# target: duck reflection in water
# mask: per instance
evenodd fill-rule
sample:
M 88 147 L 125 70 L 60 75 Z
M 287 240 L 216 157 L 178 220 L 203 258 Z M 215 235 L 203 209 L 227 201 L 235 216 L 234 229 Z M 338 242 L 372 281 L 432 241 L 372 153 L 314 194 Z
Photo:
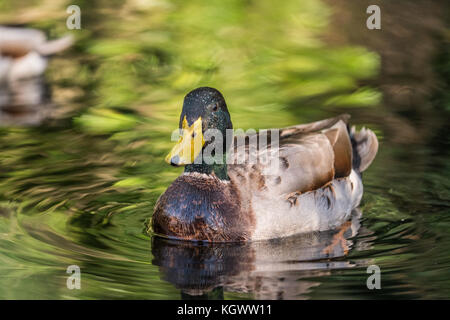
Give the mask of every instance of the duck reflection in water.
M 353 245 L 353 238 L 359 233 L 365 233 L 360 226 L 360 210 L 352 211 L 352 219 L 336 230 L 303 234 L 275 240 L 243 243 L 212 243 L 184 241 L 165 239 L 155 236 L 152 243 L 153 264 L 159 266 L 162 278 L 181 290 L 181 298 L 186 299 L 223 299 L 224 292 L 231 292 L 252 294 L 256 299 L 301 299 L 313 287 L 318 286 L 318 282 L 300 279 L 321 276 L 329 274 L 331 269 L 355 267 L 355 264 L 348 261 L 341 261 L 337 258 L 346 256 Z
M 46 69 L 49 57 L 71 46 L 72 42 L 72 37 L 68 36 L 55 40 L 47 41 L 45 34 L 39 30 L 26 28 L 0 26 L 0 124 L 5 125 L 36 125 L 46 118 L 51 108 L 50 91 L 44 79 L 44 73 Z

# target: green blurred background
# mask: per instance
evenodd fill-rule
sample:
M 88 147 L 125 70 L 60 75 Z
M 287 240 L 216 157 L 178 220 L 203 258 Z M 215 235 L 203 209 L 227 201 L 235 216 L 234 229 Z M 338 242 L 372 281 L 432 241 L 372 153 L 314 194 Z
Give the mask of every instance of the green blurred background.
M 224 93 L 235 129 L 283 127 L 349 112 L 356 127 L 366 126 L 375 131 L 380 141 L 379 155 L 364 177 L 365 191 L 362 207 L 364 232 L 352 239 L 353 251 L 337 260 L 344 264 L 301 264 L 289 272 L 292 284 L 264 295 L 256 289 L 233 290 L 218 281 L 222 297 L 247 299 L 272 297 L 281 290 L 283 298 L 450 298 L 450 228 L 449 82 L 450 64 L 448 4 L 443 1 L 404 1 L 258 0 L 212 0 L 44 1 L 0 0 L 0 24 L 32 27 L 44 30 L 51 39 L 70 33 L 76 38 L 71 49 L 52 58 L 45 75 L 48 98 L 45 116 L 29 125 L 20 125 L 39 111 L 2 111 L 0 134 L 0 299 L 180 298 L 183 288 L 167 279 L 154 260 L 150 235 L 145 235 L 145 226 L 157 198 L 182 170 L 165 165 L 163 158 L 171 147 L 170 134 L 177 125 L 184 94 L 199 86 L 212 86 Z M 366 290 L 366 264 L 379 264 L 383 273 L 383 289 L 376 292 Z M 71 264 L 80 265 L 82 272 L 82 290 L 67 290 L 65 269 Z M 81 7 L 81 30 L 68 30 L 66 9 L 71 3 Z M 381 7 L 381 30 L 368 30 L 366 9 L 372 3 Z M 258 276 L 279 285 L 277 279 L 285 277 L 284 268 L 277 265 Z M 221 278 L 230 276 L 226 272 L 207 276 Z

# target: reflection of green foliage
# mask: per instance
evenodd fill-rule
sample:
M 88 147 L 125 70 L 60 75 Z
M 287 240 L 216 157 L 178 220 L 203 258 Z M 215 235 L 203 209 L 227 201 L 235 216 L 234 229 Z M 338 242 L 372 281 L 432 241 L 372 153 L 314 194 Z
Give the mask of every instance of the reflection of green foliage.
M 317 37 L 324 30 L 329 14 L 327 7 L 315 0 L 303 1 L 283 1 L 274 8 L 270 1 L 247 2 L 237 1 L 213 1 L 206 4 L 202 1 L 180 2 L 159 2 L 147 9 L 141 9 L 138 16 L 131 16 L 127 24 L 113 24 L 108 18 L 104 21 L 100 39 L 88 42 L 86 52 L 99 59 L 100 64 L 94 74 L 99 108 L 113 108 L 117 106 L 131 108 L 147 105 L 153 113 L 171 112 L 172 117 L 163 119 L 173 124 L 184 94 L 198 86 L 207 85 L 219 88 L 227 97 L 235 124 L 242 127 L 284 126 L 291 123 L 286 107 L 290 102 L 335 92 L 334 96 L 327 95 L 318 105 L 363 106 L 378 104 L 381 95 L 372 89 L 358 90 L 357 80 L 375 75 L 378 67 L 378 56 L 363 49 L 347 47 L 329 50 Z M 106 116 L 101 127 L 93 128 L 92 116 L 78 118 L 88 132 L 107 132 L 116 131 L 116 122 L 109 127 L 106 122 L 116 120 Z M 255 113 L 260 121 L 257 125 L 248 118 L 255 118 Z M 115 34 L 124 34 L 124 38 L 115 38 Z
M 134 126 L 136 122 L 136 118 L 119 113 L 109 109 L 101 109 L 97 108 L 91 113 L 85 114 L 74 120 L 78 123 L 89 132 L 96 133 L 103 133 L 108 132 L 125 130 L 130 128 Z

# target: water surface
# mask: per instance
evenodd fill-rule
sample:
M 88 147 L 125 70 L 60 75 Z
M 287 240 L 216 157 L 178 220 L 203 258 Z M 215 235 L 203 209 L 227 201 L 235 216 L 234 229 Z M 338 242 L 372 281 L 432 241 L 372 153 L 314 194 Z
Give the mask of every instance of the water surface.
M 130 1 L 112 6 L 106 1 L 78 1 L 82 11 L 82 30 L 72 31 L 77 44 L 70 50 L 53 58 L 44 78 L 20 85 L 19 90 L 34 88 L 43 101 L 34 107 L 3 104 L 0 109 L 0 299 L 176 299 L 185 298 L 246 299 L 311 299 L 450 298 L 450 176 L 448 30 L 443 13 L 447 6 L 437 1 L 420 1 L 400 7 L 380 1 L 384 19 L 382 32 L 365 29 L 365 4 L 311 0 L 279 2 L 275 8 L 271 1 Z M 360 209 L 354 211 L 352 220 L 340 229 L 259 243 L 210 245 L 162 240 L 146 234 L 145 227 L 157 198 L 182 171 L 166 165 L 163 160 L 171 146 L 170 134 L 177 124 L 184 94 L 203 84 L 221 89 L 228 103 L 235 129 L 282 127 L 329 117 L 345 112 L 351 113 L 353 125 L 371 127 L 380 139 L 380 151 L 375 161 L 363 176 L 365 192 Z M 66 1 L 37 1 L 34 6 L 17 1 L 0 2 L 0 23 L 25 25 L 45 30 L 52 38 L 65 34 Z M 66 267 L 77 264 L 82 271 L 81 290 L 66 289 Z M 367 290 L 367 266 L 380 266 L 382 290 Z

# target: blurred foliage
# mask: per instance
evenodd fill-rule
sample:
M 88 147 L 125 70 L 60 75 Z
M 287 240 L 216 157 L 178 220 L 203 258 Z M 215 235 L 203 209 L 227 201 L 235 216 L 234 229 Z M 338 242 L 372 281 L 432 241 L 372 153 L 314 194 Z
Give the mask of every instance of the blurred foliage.
M 300 100 L 318 96 L 325 96 L 317 102 L 317 107 L 336 106 L 370 106 L 379 103 L 381 96 L 374 88 L 359 88 L 358 81 L 376 75 L 379 64 L 378 56 L 362 48 L 352 47 L 336 47 L 331 50 L 320 39 L 320 34 L 325 30 L 330 12 L 328 8 L 317 0 L 295 1 L 283 1 L 274 7 L 272 1 L 177 1 L 128 1 L 114 6 L 106 1 L 75 1 L 82 9 L 82 30 L 72 32 L 78 39 L 77 51 L 84 54 L 86 59 L 77 65 L 70 61 L 61 62 L 55 69 L 67 69 L 63 80 L 68 84 L 80 80 L 78 75 L 88 72 L 89 76 L 81 79 L 92 92 L 92 103 L 86 113 L 75 120 L 89 133 L 110 133 L 133 127 L 131 120 L 106 110 L 119 107 L 133 110 L 161 121 L 166 133 L 174 126 L 184 95 L 195 87 L 206 85 L 219 88 L 227 99 L 236 127 L 249 127 L 282 126 L 293 123 L 286 107 L 294 102 L 300 107 Z M 47 21 L 44 27 L 54 33 L 66 33 L 59 20 Z M 306 111 L 320 116 L 325 113 L 318 110 Z M 43 27 L 43 22 L 32 24 Z M 12 5 L 9 9 L 13 11 L 16 7 Z

